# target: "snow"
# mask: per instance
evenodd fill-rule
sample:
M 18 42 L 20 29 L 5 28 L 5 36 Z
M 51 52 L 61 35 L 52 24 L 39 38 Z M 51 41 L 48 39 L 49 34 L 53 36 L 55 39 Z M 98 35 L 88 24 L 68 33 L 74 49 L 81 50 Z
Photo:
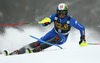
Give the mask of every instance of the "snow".
M 74 29 L 70 32 L 70 34 L 66 43 L 62 45 L 59 45 L 64 48 L 62 49 L 57 48 L 59 47 L 53 46 L 51 47 L 46 49 L 46 50 L 41 51 L 43 52 L 33 53 L 29 54 L 27 53 L 20 55 L 6 56 L 3 54 L 0 54 L 0 63 L 100 63 L 100 53 L 99 48 L 100 50 L 100 45 L 89 45 L 85 47 L 80 47 L 78 43 L 79 41 L 80 34 L 78 30 Z M 32 42 L 36 41 L 36 40 L 28 36 L 31 35 L 35 36 L 39 38 L 49 31 L 50 30 L 45 28 L 39 29 L 36 27 L 26 27 L 24 28 L 22 29 L 24 30 L 18 30 L 14 28 L 6 28 L 5 31 L 6 31 L 4 35 L 0 35 L 1 39 L 0 37 L 0 52 L 3 53 L 3 50 L 8 50 L 8 52 L 11 52 L 17 49 L 18 49 L 24 45 L 28 44 Z M 90 29 L 86 29 L 87 33 L 86 31 L 86 38 L 90 37 L 89 38 L 88 40 L 87 38 L 87 42 L 95 42 L 95 39 L 96 41 L 96 43 L 100 41 L 98 40 L 96 40 L 97 36 L 94 37 L 94 35 L 97 35 L 96 31 Z M 45 29 L 47 30 L 44 30 Z M 44 32 L 41 32 L 42 31 Z
M 86 46 L 88 47 L 84 47 L 80 48 L 82 47 L 75 48 L 71 49 L 73 48 L 70 48 L 59 50 L 60 49 L 52 51 L 46 51 L 45 53 L 45 51 L 37 53 L 27 54 L 20 55 L 8 56 L 1 55 L 0 58 L 0 63 L 35 63 L 33 62 L 40 63 L 100 63 L 100 58 L 99 60 L 100 56 L 100 50 L 99 52 L 100 46 Z

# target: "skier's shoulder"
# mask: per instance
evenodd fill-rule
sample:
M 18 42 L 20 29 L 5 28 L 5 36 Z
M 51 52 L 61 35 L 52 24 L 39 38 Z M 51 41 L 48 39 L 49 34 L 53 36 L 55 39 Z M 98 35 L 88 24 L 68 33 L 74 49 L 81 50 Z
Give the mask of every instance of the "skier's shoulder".
M 77 20 L 72 17 L 73 16 L 68 15 L 66 16 L 70 17 L 70 25 L 72 25 L 78 22 L 77 21 Z
M 51 15 L 50 14 L 49 18 L 54 18 L 56 15 L 56 13 L 55 13 Z
M 68 15 L 66 16 L 71 19 L 69 20 L 73 22 L 77 20 L 72 17 L 73 16 Z

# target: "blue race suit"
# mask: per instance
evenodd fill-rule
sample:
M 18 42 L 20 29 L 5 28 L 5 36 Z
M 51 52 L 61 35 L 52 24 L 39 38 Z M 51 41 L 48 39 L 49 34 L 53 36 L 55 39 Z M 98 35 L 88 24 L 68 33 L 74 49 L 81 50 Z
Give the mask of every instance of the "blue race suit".
M 53 25 L 57 27 L 57 29 L 55 29 L 55 27 L 50 31 L 45 36 L 41 37 L 42 40 L 46 41 L 58 35 L 61 37 L 61 40 L 56 44 L 61 45 L 62 44 L 65 43 L 68 37 L 68 36 L 71 26 L 75 27 L 77 29 L 80 31 L 81 36 L 85 36 L 85 29 L 84 26 L 82 26 L 77 20 L 71 17 L 69 21 L 67 20 L 69 16 L 68 14 L 64 19 L 60 19 L 60 17 L 59 16 L 58 17 L 56 13 L 51 15 L 49 18 L 51 19 L 51 24 L 53 22 L 57 24 Z M 42 42 L 38 41 L 40 45 Z M 63 23 L 67 23 L 67 25 Z M 45 26 L 44 24 L 41 25 Z M 62 30 L 64 30 L 62 33 Z M 57 19 L 58 21 L 56 21 Z M 68 25 L 68 24 L 70 24 Z M 65 27 L 65 26 L 67 26 Z M 58 22 L 58 23 L 57 22 Z M 64 25 L 63 25 L 64 24 Z M 68 29 L 68 30 L 67 29 Z M 66 31 L 65 30 L 66 30 Z M 65 32 L 64 32 L 65 31 Z M 64 33 L 63 33 L 64 32 Z

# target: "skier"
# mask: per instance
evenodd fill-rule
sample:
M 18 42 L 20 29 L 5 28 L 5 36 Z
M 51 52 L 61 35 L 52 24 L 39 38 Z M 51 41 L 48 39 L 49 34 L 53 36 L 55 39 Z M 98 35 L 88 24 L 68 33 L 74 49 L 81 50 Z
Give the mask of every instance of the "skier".
M 79 43 L 80 46 L 87 46 L 87 43 L 85 43 L 86 39 L 85 41 L 85 30 L 84 26 L 80 24 L 77 20 L 73 18 L 69 15 L 68 14 L 68 6 L 66 4 L 62 3 L 60 3 L 57 7 L 56 13 L 57 11 L 57 13 L 50 15 L 52 16 L 43 19 L 43 21 L 47 21 L 47 18 L 52 22 L 48 22 L 41 24 L 44 26 L 46 26 L 52 23 L 53 21 L 54 23 L 54 28 L 50 31 L 44 36 L 40 38 L 40 39 L 48 42 L 53 44 L 57 44 L 60 45 L 65 43 L 68 37 L 71 27 L 72 26 L 79 30 L 81 35 Z M 45 49 L 51 46 L 51 45 L 46 44 L 41 42 L 42 41 L 38 41 L 34 42 L 23 47 L 18 50 L 14 50 L 16 51 L 10 53 L 9 55 L 20 54 L 22 54 L 26 52 L 27 49 L 29 51 L 29 53 L 33 53 L 41 51 L 44 49 Z

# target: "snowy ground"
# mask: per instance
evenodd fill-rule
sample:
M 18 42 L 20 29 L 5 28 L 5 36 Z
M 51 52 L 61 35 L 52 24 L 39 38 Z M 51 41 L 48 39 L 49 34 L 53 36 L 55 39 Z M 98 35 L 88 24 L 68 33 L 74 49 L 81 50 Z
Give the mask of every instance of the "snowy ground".
M 99 52 L 100 46 L 89 46 L 82 48 L 78 47 L 74 48 L 69 48 L 61 50 L 50 51 L 42 52 L 37 53 L 29 54 L 18 55 L 5 57 L 4 55 L 0 55 L 0 63 L 100 63 L 100 50 Z
M 65 49 L 60 50 L 58 47 L 54 46 L 47 49 L 43 51 L 38 53 L 28 54 L 28 53 L 21 55 L 7 56 L 2 55 L 4 54 L 0 54 L 0 63 L 100 63 L 100 50 L 99 52 L 100 46 L 98 45 L 99 46 L 95 45 L 89 45 L 85 47 L 80 47 L 78 43 L 79 41 L 80 34 L 78 30 L 74 29 L 70 32 L 70 34 L 66 43 L 62 45 L 61 46 Z M 18 49 L 24 45 L 28 44 L 32 42 L 36 41 L 36 40 L 28 36 L 31 35 L 35 36 L 39 38 L 49 31 L 49 29 L 45 28 L 41 29 L 43 30 L 36 28 L 38 27 L 26 27 L 22 30 L 18 30 L 13 28 L 7 28 L 5 29 L 6 31 L 4 35 L 0 35 L 0 53 L 3 53 L 3 49 L 4 51 L 5 49 L 9 51 L 10 52 L 14 50 Z M 86 36 L 87 42 L 94 42 L 98 43 L 100 41 L 98 40 L 97 39 L 97 35 L 98 33 L 92 29 L 86 29 Z M 45 29 L 47 30 L 44 30 Z M 44 32 L 41 32 L 42 31 Z

